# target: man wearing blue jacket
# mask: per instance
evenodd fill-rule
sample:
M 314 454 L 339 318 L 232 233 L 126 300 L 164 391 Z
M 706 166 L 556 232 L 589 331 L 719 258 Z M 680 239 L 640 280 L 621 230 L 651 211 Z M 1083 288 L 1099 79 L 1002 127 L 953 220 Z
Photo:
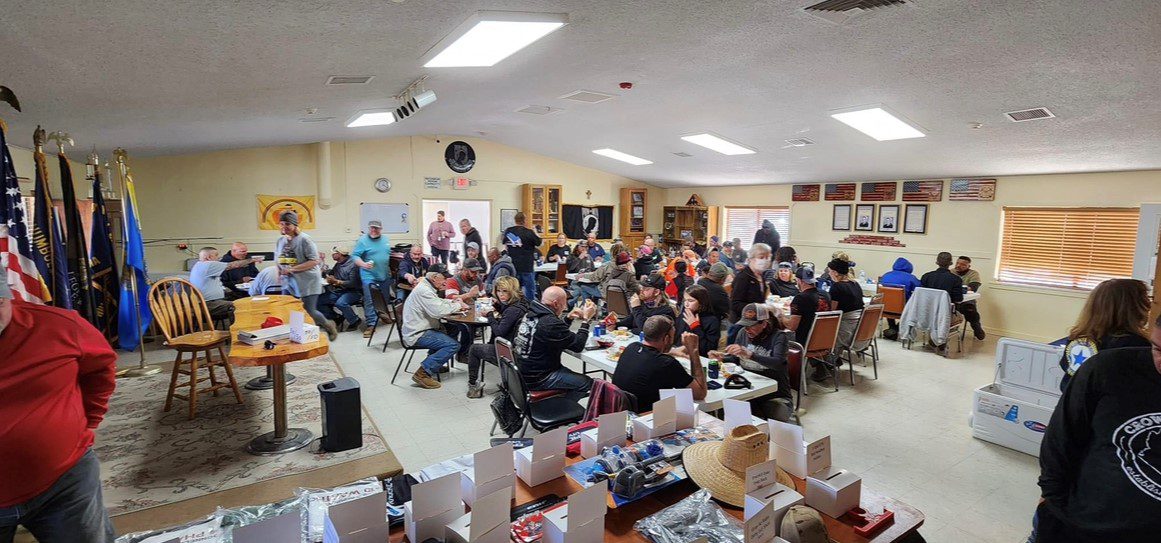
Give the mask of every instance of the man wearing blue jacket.
M 905 301 L 909 298 L 915 288 L 920 286 L 920 280 L 913 275 L 913 265 L 907 259 L 900 257 L 894 263 L 891 271 L 883 275 L 880 279 L 880 285 L 889 286 L 900 287 L 904 289 Z M 884 338 L 893 340 L 897 339 L 899 326 L 897 320 L 888 318 L 887 321 L 889 329 L 883 332 Z

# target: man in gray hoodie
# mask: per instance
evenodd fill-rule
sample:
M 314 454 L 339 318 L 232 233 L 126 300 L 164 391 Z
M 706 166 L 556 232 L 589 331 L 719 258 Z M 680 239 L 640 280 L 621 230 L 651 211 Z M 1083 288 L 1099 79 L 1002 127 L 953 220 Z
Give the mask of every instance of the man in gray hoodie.
M 518 277 L 511 257 L 506 254 L 501 254 L 500 250 L 494 246 L 488 249 L 487 257 L 489 264 L 489 269 L 485 279 L 485 286 L 486 292 L 492 292 L 496 279 L 503 276 L 507 276 Z

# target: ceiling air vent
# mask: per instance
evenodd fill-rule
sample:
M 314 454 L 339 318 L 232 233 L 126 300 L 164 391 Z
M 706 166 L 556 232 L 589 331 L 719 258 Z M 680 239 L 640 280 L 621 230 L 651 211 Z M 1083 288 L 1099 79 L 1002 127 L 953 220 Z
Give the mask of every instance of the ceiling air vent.
M 803 147 L 816 144 L 812 140 L 804 138 L 794 138 L 785 140 L 786 144 L 791 147 Z
M 805 13 L 819 17 L 833 23 L 844 24 L 890 7 L 904 5 L 914 5 L 916 0 L 826 0 L 804 8 Z
M 330 76 L 325 84 L 330 85 L 338 85 L 367 84 L 375 77 L 373 76 Z
M 685 158 L 692 157 L 692 155 L 688 153 L 684 152 L 674 152 L 673 154 L 680 157 Z
M 614 95 L 593 91 L 583 90 L 579 90 L 559 97 L 559 99 L 568 100 L 586 103 L 599 103 L 610 99 L 614 97 Z
M 1021 122 L 1044 119 L 1056 117 L 1055 115 L 1046 108 L 1042 107 L 1009 112 L 1005 112 L 1005 116 L 1009 118 L 1012 122 Z
M 558 112 L 564 110 L 561 108 L 556 108 L 549 106 L 529 105 L 517 110 L 515 112 L 536 115 L 545 115 Z
M 300 123 L 314 123 L 327 122 L 331 121 L 335 119 L 335 117 L 306 117 L 298 119 Z

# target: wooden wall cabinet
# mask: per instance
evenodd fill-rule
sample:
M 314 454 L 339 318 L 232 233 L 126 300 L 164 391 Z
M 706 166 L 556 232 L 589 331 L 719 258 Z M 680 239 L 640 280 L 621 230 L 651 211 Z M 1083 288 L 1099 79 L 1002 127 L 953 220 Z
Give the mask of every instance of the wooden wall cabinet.
M 548 246 L 555 243 L 557 234 L 562 233 L 562 185 L 523 184 L 523 201 L 522 210 L 526 218 L 526 226 L 534 230 L 542 239 L 541 251 L 545 251 Z
M 646 217 L 647 213 L 647 190 L 643 188 L 624 187 L 620 189 L 620 226 L 619 235 L 626 247 L 635 248 L 643 245 L 647 227 Z
M 706 245 L 709 237 L 718 231 L 718 208 L 714 206 L 705 207 L 701 206 L 664 206 L 663 211 L 663 218 L 662 241 L 666 247 L 679 246 L 682 242 L 683 234 L 687 232 L 691 234 L 695 242 L 702 245 Z

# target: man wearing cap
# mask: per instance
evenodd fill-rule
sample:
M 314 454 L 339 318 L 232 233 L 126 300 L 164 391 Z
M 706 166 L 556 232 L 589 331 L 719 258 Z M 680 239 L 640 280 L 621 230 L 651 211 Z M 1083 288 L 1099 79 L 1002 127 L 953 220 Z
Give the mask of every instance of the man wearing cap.
M 460 298 L 468 302 L 479 296 L 484 287 L 480 279 L 480 274 L 483 269 L 478 260 L 470 258 L 464 261 L 457 274 L 448 279 L 444 287 L 445 297 L 453 299 Z
M 299 219 L 296 212 L 289 210 L 281 213 L 279 219 L 280 231 L 282 235 L 277 241 L 275 253 L 280 275 L 285 276 L 293 284 L 305 310 L 320 328 L 325 329 L 331 342 L 337 338 L 338 330 L 334 323 L 319 311 L 317 305 L 319 297 L 323 291 L 320 267 L 321 262 L 320 253 L 312 238 L 299 228 Z
M 737 323 L 742 329 L 730 344 L 725 347 L 725 353 L 740 357 L 743 369 L 754 372 L 775 380 L 778 384 L 776 392 L 750 400 L 752 412 L 756 416 L 773 419 L 785 422 L 790 420 L 794 410 L 792 400 L 787 358 L 789 334 L 783 331 L 764 304 L 750 303 L 743 308 L 741 320 Z
M 830 310 L 831 304 L 829 297 L 817 289 L 814 270 L 810 265 L 799 266 L 795 272 L 799 293 L 792 299 L 789 307 L 790 311 L 788 315 L 781 315 L 780 320 L 782 327 L 795 333 L 794 340 L 801 345 L 805 346 L 816 317 L 817 312 Z M 828 374 L 827 369 L 818 363 L 812 378 L 817 381 L 824 380 Z
M 367 232 L 358 239 L 350 255 L 352 260 L 359 270 L 365 321 L 364 337 L 370 337 L 377 325 L 378 317 L 374 305 L 371 292 L 377 289 L 383 296 L 385 301 L 391 299 L 391 287 L 389 267 L 391 250 L 388 238 L 382 235 L 382 223 L 378 220 L 370 220 L 367 224 Z
M 465 259 L 476 259 L 481 269 L 481 273 L 487 274 L 488 265 L 481 253 L 480 246 L 474 241 L 465 243 Z
M 617 323 L 618 327 L 628 327 L 635 333 L 640 332 L 646 320 L 650 317 L 656 315 L 663 315 L 675 321 L 679 314 L 664 291 L 667 283 L 663 275 L 658 272 L 649 276 L 640 283 L 640 291 L 629 298 L 630 315 L 620 317 Z
M 724 287 L 725 282 L 732 272 L 724 263 L 719 263 L 712 265 L 708 269 L 704 278 L 697 283 L 708 291 L 711 303 L 712 311 L 714 314 L 724 321 L 728 319 L 730 315 L 730 303 L 729 296 Z
M 334 310 L 338 309 L 343 318 L 344 330 L 348 331 L 357 329 L 362 322 L 351 307 L 363 301 L 363 287 L 360 277 L 359 269 L 354 260 L 350 256 L 350 249 L 346 246 L 334 246 L 332 250 L 332 258 L 336 264 L 324 274 L 325 289 L 319 300 L 319 311 L 330 319 L 334 314 Z
M 437 214 L 436 220 L 431 223 L 427 230 L 426 239 L 431 247 L 432 255 L 446 265 L 449 263 L 451 241 L 455 234 L 454 229 L 449 222 L 445 220 L 445 213 L 441 209 Z
M 260 273 L 254 262 L 249 257 L 247 244 L 240 242 L 234 242 L 229 252 L 220 258 L 220 262 L 229 263 L 240 261 L 248 261 L 249 265 L 239 268 L 229 269 L 221 274 L 221 282 L 227 290 L 226 295 L 227 300 L 234 300 L 246 297 L 248 293 L 238 288 L 237 284 L 249 283 Z
M 592 379 L 586 375 L 577 373 L 563 366 L 561 360 L 563 351 L 581 352 L 588 340 L 589 326 L 596 314 L 597 306 L 591 303 L 575 308 L 568 314 L 568 318 L 581 320 L 580 329 L 574 333 L 562 317 L 567 307 L 568 301 L 566 292 L 561 287 L 553 286 L 546 289 L 540 301 L 531 303 L 531 309 L 521 322 L 512 345 L 518 355 L 520 371 L 530 390 L 566 390 L 565 397 L 577 401 L 587 396 L 592 384 Z
M 636 396 L 638 411 L 649 411 L 660 398 L 660 389 L 690 388 L 695 402 L 704 399 L 707 392 L 707 384 L 699 353 L 699 339 L 696 334 L 687 332 L 681 335 L 682 344 L 690 355 L 691 372 L 687 372 L 681 364 L 669 353 L 675 342 L 676 330 L 672 320 L 660 315 L 647 318 L 643 327 L 644 342 L 635 342 L 627 346 L 618 361 L 612 380 L 617 387 Z
M 554 263 L 566 261 L 571 251 L 571 247 L 567 243 L 567 236 L 564 233 L 558 234 L 556 244 L 548 248 L 546 260 Z
M 434 377 L 442 372 L 446 372 L 445 366 L 461 348 L 461 343 L 442 331 L 441 319 L 455 313 L 467 310 L 468 306 L 459 300 L 441 298 L 438 293 L 443 290 L 450 275 L 446 266 L 441 263 L 432 264 L 427 274 L 417 282 L 403 304 L 401 331 L 404 345 L 428 350 L 428 356 L 421 362 L 421 366 L 412 374 L 412 380 L 421 387 L 429 389 L 440 388 L 441 384 Z
M 514 217 L 515 224 L 504 231 L 503 240 L 526 298 L 532 300 L 537 298 L 537 286 L 535 270 L 535 262 L 542 240 L 536 232 L 525 226 L 526 218 L 523 212 L 517 212 Z
M 73 311 L 15 300 L 6 280 L 7 270 L 0 265 L 0 401 L 0 504 L 0 541 L 11 541 L 18 525 L 27 528 L 39 542 L 110 543 L 115 535 L 102 500 L 99 460 L 91 449 L 95 430 L 102 421 L 115 387 L 116 355 L 100 332 Z
M 577 301 L 583 301 L 587 299 L 607 299 L 608 286 L 615 282 L 624 289 L 626 296 L 632 296 L 641 289 L 635 274 L 633 263 L 628 252 L 623 251 L 616 255 L 615 260 L 605 264 L 595 271 L 578 275 L 575 285 L 577 290 Z
M 735 324 L 728 329 L 727 336 L 727 342 L 731 342 L 740 327 L 736 324 L 741 318 L 741 312 L 748 303 L 765 303 L 767 296 L 766 284 L 763 279 L 764 273 L 771 268 L 771 250 L 769 246 L 763 243 L 755 243 L 750 249 L 747 256 L 747 265 L 735 275 L 730 296 L 730 318 Z
M 464 258 L 480 258 L 480 252 L 483 246 L 483 242 L 482 237 L 478 230 L 472 225 L 468 219 L 464 218 L 459 221 L 459 230 L 463 236 Z M 468 246 L 472 243 L 476 243 L 476 255 L 468 255 Z
M 250 266 L 257 262 L 257 258 L 248 258 L 227 263 L 219 261 L 218 250 L 213 247 L 203 247 L 198 254 L 198 262 L 190 269 L 190 281 L 202 294 L 213 320 L 233 320 L 234 307 L 232 301 L 227 300 L 222 278 L 224 273 L 231 270 L 243 269 Z

